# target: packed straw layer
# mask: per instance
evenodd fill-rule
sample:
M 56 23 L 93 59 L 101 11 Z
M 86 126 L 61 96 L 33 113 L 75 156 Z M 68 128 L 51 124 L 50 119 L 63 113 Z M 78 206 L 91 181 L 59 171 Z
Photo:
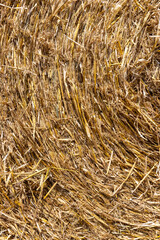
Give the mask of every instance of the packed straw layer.
M 42 239 L 67 240 L 146 239 L 159 239 L 160 235 L 160 5 L 159 0 L 93 0 L 38 0 L 2 0 L 0 4 L 0 180 L 0 239 Z

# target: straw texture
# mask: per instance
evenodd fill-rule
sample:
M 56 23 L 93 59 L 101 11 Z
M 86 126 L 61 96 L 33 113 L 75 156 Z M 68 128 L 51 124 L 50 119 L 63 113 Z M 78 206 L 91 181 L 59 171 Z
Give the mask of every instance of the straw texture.
M 0 4 L 0 179 L 0 239 L 42 239 L 67 240 L 146 239 L 159 239 L 160 235 L 160 100 L 160 4 L 158 0 L 105 0 L 80 0 L 76 1 L 58 0 L 14 0 L 2 0 Z

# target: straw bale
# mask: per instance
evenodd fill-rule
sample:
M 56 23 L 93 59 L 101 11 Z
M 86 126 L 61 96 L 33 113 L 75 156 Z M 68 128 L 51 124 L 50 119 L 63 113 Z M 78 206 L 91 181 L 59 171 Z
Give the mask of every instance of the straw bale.
M 160 4 L 158 0 L 105 0 L 38 0 L 1 0 L 0 7 L 0 182 L 0 239 L 42 239 L 69 240 L 144 239 L 158 239 L 160 235 L 160 212 L 159 208 L 160 184 Z

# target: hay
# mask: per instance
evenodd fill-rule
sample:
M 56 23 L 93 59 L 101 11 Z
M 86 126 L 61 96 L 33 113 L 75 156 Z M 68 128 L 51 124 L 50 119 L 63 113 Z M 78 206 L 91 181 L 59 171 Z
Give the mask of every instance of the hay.
M 2 0 L 0 4 L 0 113 L 1 136 L 0 145 L 0 239 L 72 239 L 81 240 L 90 239 L 94 240 L 115 239 L 158 239 L 160 235 L 160 211 L 159 207 L 160 185 L 160 82 L 160 4 L 158 0 L 125 0 L 119 1 L 85 0 L 81 1 L 25 0 Z

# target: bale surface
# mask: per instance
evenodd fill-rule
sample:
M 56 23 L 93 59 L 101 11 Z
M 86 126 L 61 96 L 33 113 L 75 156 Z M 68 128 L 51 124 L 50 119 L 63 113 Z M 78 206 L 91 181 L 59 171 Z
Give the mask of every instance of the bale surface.
M 159 239 L 160 235 L 160 82 L 160 5 L 159 0 L 105 0 L 69 0 L 1 0 L 0 7 L 0 183 L 0 239 L 43 239 L 66 240 L 149 239 Z

